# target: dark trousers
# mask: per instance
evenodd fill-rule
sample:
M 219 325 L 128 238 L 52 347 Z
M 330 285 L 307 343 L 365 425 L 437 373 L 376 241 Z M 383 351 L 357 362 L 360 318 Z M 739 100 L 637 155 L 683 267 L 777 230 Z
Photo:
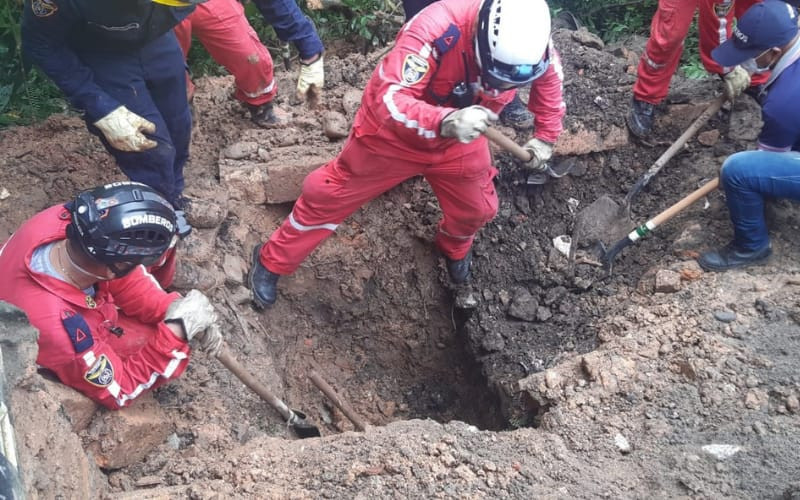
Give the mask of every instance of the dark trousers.
M 109 145 L 100 131 L 90 123 L 86 123 L 89 130 L 100 138 L 106 148 L 129 179 L 146 184 L 160 192 L 179 209 L 180 196 L 184 188 L 183 168 L 188 158 L 191 132 L 191 114 L 187 99 L 185 80 L 185 64 L 182 52 L 172 31 L 137 50 L 127 53 L 99 51 L 83 52 L 79 55 L 84 63 L 92 69 L 96 84 L 131 111 L 154 123 L 156 127 L 156 134 L 145 134 L 158 143 L 157 147 L 143 152 L 125 152 L 117 150 Z

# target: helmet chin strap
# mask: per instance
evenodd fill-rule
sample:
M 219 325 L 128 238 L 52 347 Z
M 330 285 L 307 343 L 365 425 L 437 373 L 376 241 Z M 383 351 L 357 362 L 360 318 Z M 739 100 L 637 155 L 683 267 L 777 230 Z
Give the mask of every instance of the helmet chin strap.
M 65 248 L 65 253 L 70 264 L 72 266 L 81 273 L 87 276 L 89 276 L 102 281 L 105 281 L 109 279 L 107 276 L 101 276 L 93 273 L 87 270 L 78 264 L 73 260 L 71 256 L 67 245 Z

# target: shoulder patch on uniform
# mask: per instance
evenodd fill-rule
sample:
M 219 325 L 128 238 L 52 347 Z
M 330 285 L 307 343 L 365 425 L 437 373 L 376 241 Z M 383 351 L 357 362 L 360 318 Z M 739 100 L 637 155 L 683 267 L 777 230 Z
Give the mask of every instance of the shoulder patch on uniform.
M 410 85 L 418 83 L 425 76 L 428 71 L 429 67 L 427 60 L 417 54 L 408 54 L 405 58 L 402 70 L 402 75 L 403 83 Z
M 434 40 L 434 44 L 440 56 L 444 54 L 454 47 L 460 38 L 461 32 L 455 24 L 450 24 L 447 30 L 439 37 Z
M 80 353 L 92 347 L 93 343 L 93 338 L 89 326 L 81 315 L 71 310 L 63 310 L 61 313 L 61 321 L 75 349 L 76 353 Z
M 33 14 L 37 17 L 48 17 L 56 13 L 58 9 L 58 7 L 53 0 L 32 0 L 31 5 L 31 9 Z
M 114 370 L 113 365 L 105 354 L 101 354 L 99 358 L 95 362 L 87 371 L 84 375 L 84 379 L 91 384 L 100 387 L 107 387 L 114 381 Z

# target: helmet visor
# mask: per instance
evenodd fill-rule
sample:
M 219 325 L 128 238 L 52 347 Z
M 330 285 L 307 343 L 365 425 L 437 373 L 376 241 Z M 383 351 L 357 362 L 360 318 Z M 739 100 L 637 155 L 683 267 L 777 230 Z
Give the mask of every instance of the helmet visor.
M 534 65 L 510 65 L 494 60 L 482 68 L 482 83 L 486 87 L 498 90 L 508 90 L 522 86 L 540 77 L 545 73 L 549 66 L 549 51 L 546 51 L 544 56 L 540 62 Z

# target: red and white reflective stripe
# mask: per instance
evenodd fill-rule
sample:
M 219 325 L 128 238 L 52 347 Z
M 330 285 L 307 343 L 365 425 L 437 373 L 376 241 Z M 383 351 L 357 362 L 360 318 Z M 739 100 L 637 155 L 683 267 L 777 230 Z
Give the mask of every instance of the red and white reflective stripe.
M 288 220 L 291 226 L 297 230 L 303 232 L 311 231 L 312 230 L 323 229 L 333 231 L 337 230 L 338 224 L 329 223 L 318 225 L 304 225 L 299 223 L 295 218 L 292 211 L 289 215 Z
M 269 85 L 253 93 L 246 91 L 240 88 L 243 94 L 251 98 L 255 98 L 268 93 L 272 91 L 275 85 L 274 79 Z
M 394 99 L 395 94 L 403 89 L 409 87 L 403 81 L 391 83 L 387 91 L 383 96 L 382 100 L 386 106 L 392 118 L 406 128 L 414 129 L 420 137 L 428 139 L 437 139 L 437 131 L 424 128 L 420 125 L 418 121 L 410 118 L 400 109 Z M 431 45 L 426 43 L 420 49 L 417 55 L 427 60 L 432 53 L 432 49 Z M 382 62 L 379 68 L 379 75 L 382 79 L 387 80 Z
M 439 232 L 451 238 L 455 239 L 464 240 L 468 240 L 472 239 L 475 235 L 475 233 L 468 235 L 464 236 L 460 235 L 454 235 L 443 230 L 444 229 L 439 228 Z

